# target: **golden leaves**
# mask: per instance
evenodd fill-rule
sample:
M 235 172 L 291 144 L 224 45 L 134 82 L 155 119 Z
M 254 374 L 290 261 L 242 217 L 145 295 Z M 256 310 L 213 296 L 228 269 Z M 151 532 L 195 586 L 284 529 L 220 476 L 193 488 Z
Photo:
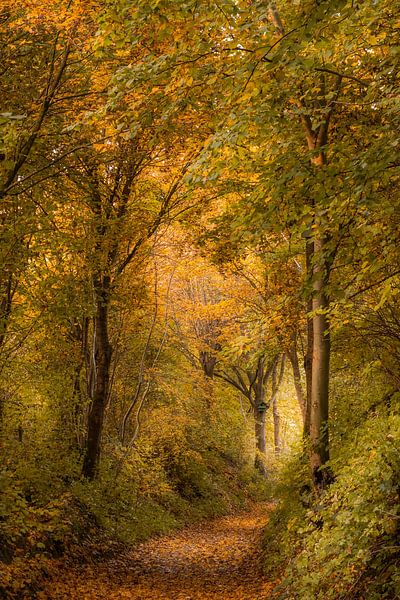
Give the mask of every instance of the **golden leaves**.
M 60 600 L 66 598 L 73 600 L 89 600 L 106 598 L 110 600 L 121 600 L 125 598 L 136 600 L 249 600 L 266 599 L 274 586 L 273 582 L 265 580 L 262 573 L 261 538 L 270 508 L 267 504 L 258 504 L 251 512 L 217 519 L 196 525 L 171 536 L 145 542 L 123 556 L 115 555 L 108 560 L 95 565 L 87 565 L 79 571 L 66 570 L 56 574 L 55 579 L 48 587 L 48 596 L 41 594 L 40 599 Z

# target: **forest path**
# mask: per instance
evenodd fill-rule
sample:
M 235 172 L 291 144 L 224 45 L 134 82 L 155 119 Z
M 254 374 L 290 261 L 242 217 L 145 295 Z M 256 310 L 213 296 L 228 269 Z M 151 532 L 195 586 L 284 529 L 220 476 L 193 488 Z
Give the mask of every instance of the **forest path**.
M 150 540 L 137 546 L 131 551 L 95 565 L 85 565 L 71 572 L 65 571 L 59 580 L 51 582 L 47 591 L 40 594 L 41 598 L 81 600 L 101 599 L 116 600 L 122 599 L 145 600 L 262 600 L 267 598 L 274 584 L 263 577 L 262 568 L 263 563 L 261 545 L 262 532 L 272 508 L 269 504 L 263 503 L 255 506 L 251 511 L 206 521 L 168 536 Z

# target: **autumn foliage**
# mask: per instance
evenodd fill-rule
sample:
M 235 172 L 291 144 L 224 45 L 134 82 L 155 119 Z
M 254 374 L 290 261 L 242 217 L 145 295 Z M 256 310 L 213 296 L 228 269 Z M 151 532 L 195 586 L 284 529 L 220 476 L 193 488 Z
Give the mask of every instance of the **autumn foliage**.
M 293 2 L 165 0 L 128 2 L 124 0 L 2 0 L 0 14 L 0 594 L 8 598 L 72 598 L 67 579 L 77 577 L 76 597 L 199 598 L 376 599 L 398 597 L 399 442 L 398 403 L 400 385 L 398 83 L 399 12 L 394 2 L 314 1 Z M 254 512 L 224 517 L 246 507 Z M 259 505 L 269 496 L 275 505 Z

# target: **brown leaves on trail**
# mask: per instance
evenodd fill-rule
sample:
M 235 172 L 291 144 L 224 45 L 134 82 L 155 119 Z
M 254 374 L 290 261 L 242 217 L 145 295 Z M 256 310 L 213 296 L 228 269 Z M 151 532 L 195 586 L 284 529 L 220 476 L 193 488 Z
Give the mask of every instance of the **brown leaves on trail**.
M 113 557 L 95 565 L 87 565 L 73 569 L 62 568 L 45 590 L 37 596 L 42 600 L 79 599 L 142 600 L 266 600 L 274 584 L 265 580 L 262 571 L 261 540 L 262 530 L 266 522 L 270 507 L 264 503 L 255 507 L 252 512 L 225 517 L 202 523 L 173 535 L 145 542 L 126 554 Z

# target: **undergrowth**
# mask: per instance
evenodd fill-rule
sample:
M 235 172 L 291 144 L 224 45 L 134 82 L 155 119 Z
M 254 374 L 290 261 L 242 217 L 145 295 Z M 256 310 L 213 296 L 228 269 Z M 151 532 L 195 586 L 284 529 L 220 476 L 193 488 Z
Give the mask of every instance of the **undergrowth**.
M 51 559 L 68 556 L 84 561 L 100 547 L 102 557 L 109 544 L 133 544 L 203 519 L 226 514 L 244 506 L 250 497 L 264 499 L 266 491 L 263 481 L 250 465 L 249 457 L 241 455 L 232 436 L 231 443 L 222 443 L 215 430 L 221 425 L 217 419 L 206 428 L 194 428 L 191 421 L 183 422 L 177 420 L 151 436 L 145 434 L 130 448 L 122 447 L 111 439 L 105 449 L 98 478 L 91 482 L 83 480 L 79 473 L 79 456 L 69 462 L 69 470 L 65 469 L 63 454 L 53 452 L 52 439 L 47 439 L 42 448 L 43 456 L 30 460 L 29 447 L 21 457 L 14 453 L 14 460 L 7 463 L 0 472 L 0 598 L 33 598 L 51 568 Z M 59 449 L 61 441 L 55 440 Z
M 282 582 L 275 592 L 277 598 L 288 600 L 393 600 L 400 597 L 400 498 L 399 494 L 400 452 L 400 416 L 391 409 L 371 413 L 344 444 L 330 464 L 336 479 L 322 497 L 313 496 L 308 478 L 308 472 L 301 458 L 292 459 L 286 468 L 276 492 L 279 502 L 265 533 L 266 567 L 270 572 L 281 572 Z

